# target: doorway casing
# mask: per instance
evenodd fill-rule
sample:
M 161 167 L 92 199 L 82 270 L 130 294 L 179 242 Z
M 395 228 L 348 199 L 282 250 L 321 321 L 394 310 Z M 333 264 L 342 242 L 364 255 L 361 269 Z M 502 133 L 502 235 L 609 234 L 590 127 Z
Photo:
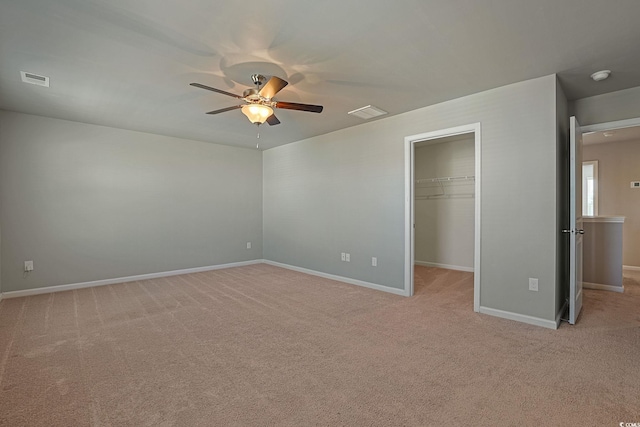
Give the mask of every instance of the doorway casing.
M 601 132 L 626 128 L 633 127 L 640 127 L 640 117 L 633 118 L 606 122 L 597 123 L 581 127 L 583 134 L 586 134 L 596 132 Z M 623 265 L 623 270 L 633 271 L 637 271 L 638 267 L 634 266 L 629 266 Z
M 464 134 L 474 133 L 475 179 L 474 189 L 475 195 L 474 244 L 474 312 L 480 312 L 480 270 L 481 248 L 480 242 L 481 234 L 480 220 L 481 216 L 481 126 L 480 122 L 471 124 L 414 135 L 405 137 L 405 255 L 404 294 L 411 297 L 414 293 L 415 232 L 414 227 L 415 221 L 414 190 L 415 184 L 415 144 L 419 142 L 431 141 L 435 143 L 437 139 Z

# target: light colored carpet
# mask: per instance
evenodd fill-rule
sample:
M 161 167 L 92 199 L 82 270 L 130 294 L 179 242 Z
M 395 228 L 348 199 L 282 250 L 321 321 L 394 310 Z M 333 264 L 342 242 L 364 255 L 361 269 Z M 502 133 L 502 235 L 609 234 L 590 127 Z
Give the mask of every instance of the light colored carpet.
M 640 283 L 626 278 L 624 294 L 586 290 L 583 313 L 577 326 L 563 325 L 556 331 L 473 313 L 473 274 L 416 266 L 416 297 L 405 298 L 260 264 L 252 266 L 1 301 L 0 305 L 0 426 L 32 426 L 227 426 L 431 426 L 454 425 L 495 426 L 617 426 L 621 422 L 640 422 L 638 392 L 640 385 Z

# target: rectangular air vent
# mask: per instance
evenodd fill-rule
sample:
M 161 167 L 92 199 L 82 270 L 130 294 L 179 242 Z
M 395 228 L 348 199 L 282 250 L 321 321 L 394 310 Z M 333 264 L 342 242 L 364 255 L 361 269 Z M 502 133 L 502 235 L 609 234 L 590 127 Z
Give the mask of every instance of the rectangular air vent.
M 46 87 L 49 87 L 49 77 L 39 75 L 23 71 L 20 71 L 22 81 L 26 83 L 33 84 Z
M 356 109 L 352 111 L 348 112 L 348 114 L 367 120 L 376 117 L 387 114 L 387 112 L 371 105 L 367 105 L 367 106 Z

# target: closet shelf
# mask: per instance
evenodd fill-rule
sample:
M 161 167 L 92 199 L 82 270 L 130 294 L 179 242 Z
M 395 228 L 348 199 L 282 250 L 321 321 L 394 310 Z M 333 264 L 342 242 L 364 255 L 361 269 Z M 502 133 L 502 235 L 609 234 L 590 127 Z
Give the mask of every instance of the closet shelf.
M 472 192 L 468 192 L 462 193 L 455 191 L 451 194 L 452 187 L 457 187 L 468 188 L 475 180 L 475 176 L 466 175 L 464 176 L 455 176 L 432 178 L 422 179 L 418 179 L 414 182 L 417 184 L 436 184 L 436 186 L 424 186 L 416 187 L 416 191 L 421 190 L 421 191 L 438 188 L 441 191 L 437 194 L 417 194 L 414 196 L 415 200 L 443 199 L 458 198 L 472 198 L 476 195 Z M 454 182 L 460 183 L 454 186 Z M 452 185 L 443 185 L 449 183 Z
M 470 175 L 472 176 L 463 176 L 441 177 L 433 178 L 421 179 L 417 179 L 415 182 L 419 184 L 420 183 L 443 182 L 454 181 L 475 180 L 475 175 Z

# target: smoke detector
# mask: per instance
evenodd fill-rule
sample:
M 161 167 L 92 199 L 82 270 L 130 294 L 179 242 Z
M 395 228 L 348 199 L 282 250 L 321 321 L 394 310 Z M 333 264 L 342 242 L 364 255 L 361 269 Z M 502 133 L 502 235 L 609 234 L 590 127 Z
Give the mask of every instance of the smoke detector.
M 611 73 L 611 70 L 602 70 L 592 74 L 590 77 L 595 81 L 598 82 L 607 79 Z
M 33 84 L 45 87 L 49 87 L 49 77 L 23 71 L 20 71 L 22 82 Z

